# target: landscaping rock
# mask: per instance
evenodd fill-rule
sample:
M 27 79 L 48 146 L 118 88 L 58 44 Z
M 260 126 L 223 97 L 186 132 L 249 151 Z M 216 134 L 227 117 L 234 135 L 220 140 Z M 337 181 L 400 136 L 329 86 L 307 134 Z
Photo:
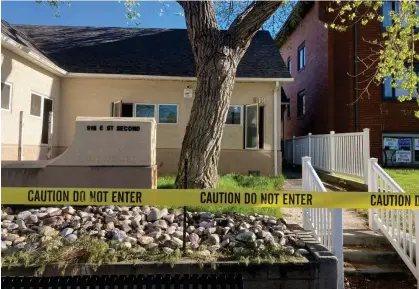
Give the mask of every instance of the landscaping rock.
M 117 241 L 121 241 L 125 239 L 127 236 L 127 234 L 123 231 L 115 229 L 115 230 L 111 231 L 113 232 L 112 239 L 113 240 Z
M 172 224 L 174 221 L 175 215 L 173 214 L 168 214 L 162 217 L 162 218 L 168 222 L 170 224 Z
M 60 233 L 62 237 L 66 237 L 68 235 L 73 233 L 74 229 L 73 229 L 69 227 L 66 228 L 60 232 Z
M 247 243 L 254 242 L 256 239 L 256 235 L 252 232 L 248 231 L 250 232 L 247 232 L 241 233 L 236 236 L 236 240 Z
M 167 247 L 163 247 L 162 250 L 165 254 L 170 254 L 174 252 L 175 251 L 171 248 Z
M 27 220 L 25 219 L 29 218 L 30 214 L 31 215 L 33 214 L 29 211 L 22 211 L 24 212 L 20 212 L 17 216 L 17 219 L 23 220 Z
M 70 234 L 66 236 L 65 237 L 65 241 L 68 243 L 72 243 L 76 241 L 78 237 L 76 237 L 78 236 L 74 234 Z
M 219 245 L 220 241 L 220 239 L 218 235 L 216 234 L 211 234 L 208 238 L 206 242 L 209 245 Z
M 147 215 L 147 221 L 152 222 L 158 220 L 160 217 L 160 213 L 158 209 L 156 208 L 152 208 L 148 214 Z
M 121 247 L 124 248 L 130 249 L 132 246 L 130 242 L 122 242 Z
M 142 245 L 148 245 L 154 242 L 154 238 L 149 236 L 140 236 L 142 237 L 138 238 L 138 242 Z
M 39 226 L 38 233 L 45 236 L 56 236 L 58 233 L 55 229 L 49 226 L 41 226 L 40 228 Z
M 47 208 L 47 211 L 46 211 L 50 217 L 57 216 L 61 215 L 62 211 L 61 209 L 57 208 Z
M 170 226 L 172 227 L 169 227 L 166 231 L 167 234 L 171 235 L 175 232 L 177 228 L 174 226 Z

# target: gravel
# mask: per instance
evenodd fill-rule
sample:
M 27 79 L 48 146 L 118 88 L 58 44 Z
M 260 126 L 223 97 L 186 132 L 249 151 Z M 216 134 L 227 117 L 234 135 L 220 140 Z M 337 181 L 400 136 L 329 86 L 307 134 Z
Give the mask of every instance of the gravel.
M 163 252 L 168 254 L 175 250 L 183 247 L 183 214 L 170 209 L 145 206 L 137 207 L 101 206 L 89 206 L 82 209 L 77 209 L 70 206 L 63 207 L 52 207 L 23 210 L 19 211 L 8 208 L 2 209 L 2 253 L 6 254 L 32 246 L 36 247 L 49 241 L 57 239 L 65 243 L 72 243 L 77 241 L 83 231 L 94 237 L 119 243 L 121 247 L 131 250 L 148 250 L 158 248 Z M 255 249 L 263 249 L 269 246 L 286 246 L 288 252 L 304 255 L 304 241 L 296 239 L 295 235 L 286 229 L 287 220 L 256 214 L 252 215 L 234 214 L 215 214 L 207 212 L 188 212 L 188 223 L 186 229 L 186 246 L 202 256 L 207 256 L 222 250 L 229 250 L 239 253 L 254 252 Z M 32 233 L 39 233 L 33 238 L 25 238 Z

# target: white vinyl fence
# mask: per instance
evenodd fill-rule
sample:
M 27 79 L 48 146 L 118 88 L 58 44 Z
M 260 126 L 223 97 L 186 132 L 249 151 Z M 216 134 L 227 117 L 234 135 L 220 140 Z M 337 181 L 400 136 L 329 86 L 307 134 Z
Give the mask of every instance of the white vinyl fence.
M 330 250 L 338 259 L 338 289 L 344 289 L 344 283 L 343 252 L 343 224 L 342 209 L 312 208 L 303 209 L 303 226 L 305 230 L 311 231 L 313 235 L 319 242 Z M 326 189 L 318 176 L 311 163 L 311 157 L 302 157 L 302 170 L 303 190 L 308 191 L 317 191 L 326 192 Z
M 419 225 L 419 210 L 413 210 L 379 209 L 369 209 L 369 225 L 371 230 L 379 230 L 383 233 L 406 264 L 415 277 L 419 280 L 419 266 L 418 262 L 419 258 L 419 250 L 418 246 L 419 230 L 417 226 Z M 368 165 L 369 169 L 369 175 L 368 188 L 369 192 L 392 193 L 404 193 L 404 191 L 378 164 L 376 158 L 371 158 Z M 419 289 L 419 281 L 417 287 Z
M 291 140 L 287 140 L 285 146 L 285 159 L 294 165 L 301 165 L 302 157 L 307 156 L 312 158 L 312 166 L 316 169 L 331 173 L 339 174 L 362 179 L 367 183 L 368 179 L 368 161 L 370 154 L 369 129 L 364 129 L 363 132 L 355 133 L 345 133 L 335 134 L 332 130 L 330 134 L 316 135 L 310 134 L 306 136 L 295 137 Z

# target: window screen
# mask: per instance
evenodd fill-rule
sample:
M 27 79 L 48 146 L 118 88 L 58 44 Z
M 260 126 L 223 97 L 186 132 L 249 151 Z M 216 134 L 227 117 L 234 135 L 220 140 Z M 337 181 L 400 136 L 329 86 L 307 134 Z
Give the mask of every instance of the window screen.
M 31 101 L 30 114 L 34 116 L 41 116 L 41 105 L 42 97 L 38 95 L 34 94 L 31 94 Z
M 1 83 L 1 108 L 6 110 L 10 110 L 11 94 L 11 86 L 5 83 Z

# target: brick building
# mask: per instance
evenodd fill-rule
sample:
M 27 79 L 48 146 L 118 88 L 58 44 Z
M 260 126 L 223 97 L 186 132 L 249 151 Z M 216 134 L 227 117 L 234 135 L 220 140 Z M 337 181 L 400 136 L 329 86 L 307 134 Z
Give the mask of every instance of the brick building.
M 327 12 L 328 2 L 301 1 L 283 26 L 276 39 L 282 57 L 287 64 L 294 82 L 284 85 L 284 90 L 289 99 L 289 105 L 285 105 L 287 112 L 283 113 L 284 136 L 289 139 L 295 136 L 327 133 L 332 130 L 338 133 L 362 131 L 365 127 L 370 129 L 371 156 L 378 158 L 380 163 L 390 166 L 419 166 L 419 119 L 414 116 L 414 111 L 419 109 L 416 99 L 409 102 L 398 102 L 397 97 L 402 91 L 391 88 L 388 82 L 380 85 L 371 84 L 367 93 L 361 96 L 367 77 L 363 75 L 355 76 L 364 70 L 363 64 L 356 60 L 365 58 L 371 54 L 371 45 L 365 41 L 378 39 L 389 19 L 385 16 L 385 22 L 372 21 L 366 25 L 356 24 L 348 28 L 346 32 L 338 32 L 327 28 L 326 23 L 331 23 L 331 13 Z M 385 2 L 383 9 L 388 16 L 388 10 L 397 7 L 394 2 Z

